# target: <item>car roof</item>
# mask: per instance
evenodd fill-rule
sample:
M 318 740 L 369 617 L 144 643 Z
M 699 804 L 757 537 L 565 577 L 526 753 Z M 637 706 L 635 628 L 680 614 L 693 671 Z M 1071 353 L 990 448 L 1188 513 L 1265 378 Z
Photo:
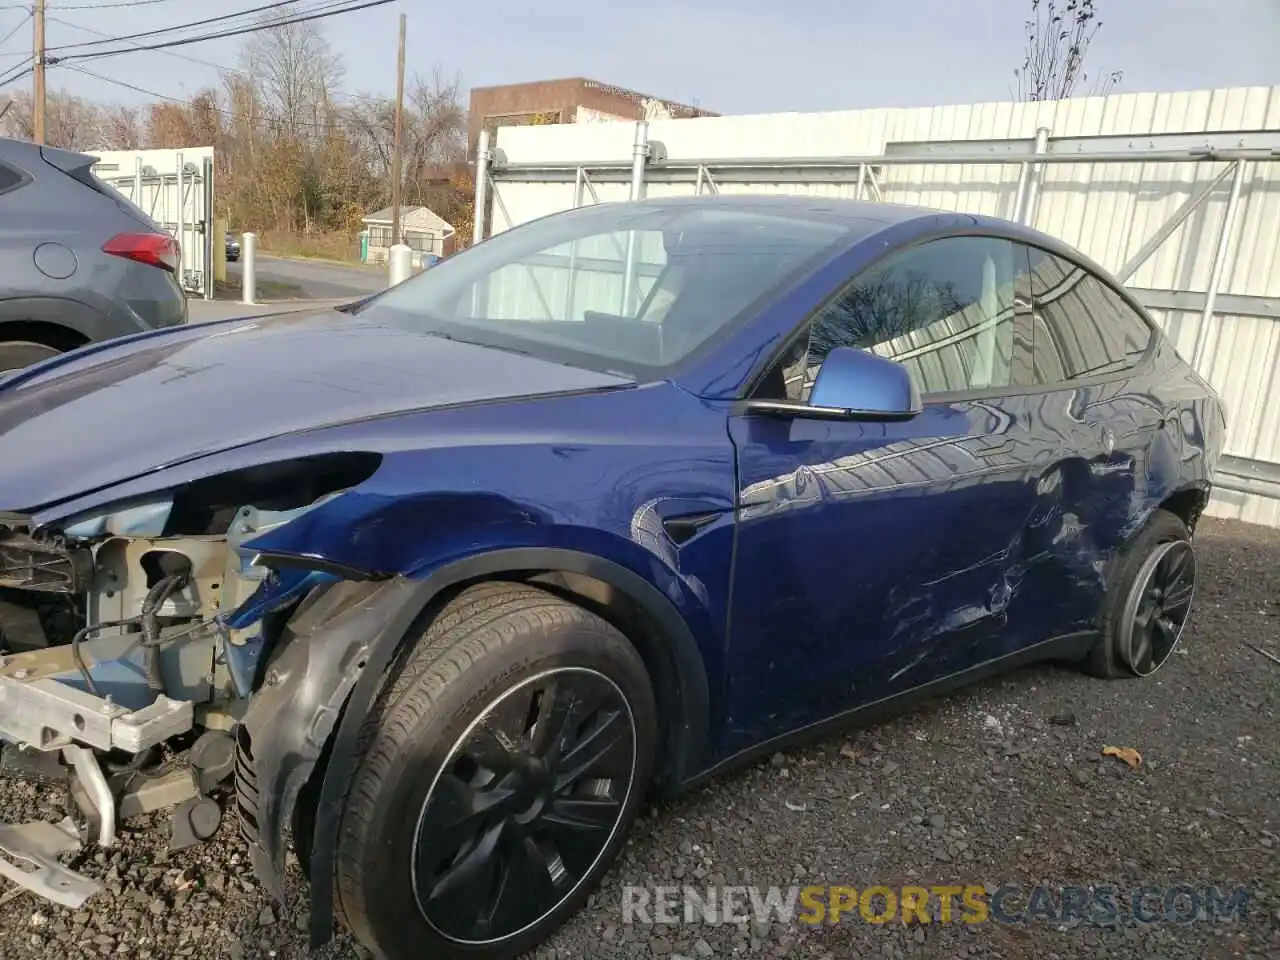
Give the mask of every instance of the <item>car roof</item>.
M 663 197 L 629 202 L 633 206 L 707 208 L 820 220 L 845 226 L 849 231 L 846 243 L 851 246 L 872 235 L 890 227 L 913 223 L 919 226 L 919 234 L 949 231 L 995 235 L 1031 244 L 1073 259 L 1105 275 L 1107 271 L 1061 240 L 1030 227 L 997 217 L 913 205 L 805 195 L 718 194 L 714 195 Z M 909 229 L 903 240 L 910 242 Z
M 905 221 L 942 212 L 919 207 L 835 198 L 800 195 L 719 194 L 715 195 L 662 197 L 635 201 L 631 205 L 639 207 L 669 208 L 674 207 L 703 208 L 814 219 L 847 225 L 851 228 L 867 225 L 868 232 Z

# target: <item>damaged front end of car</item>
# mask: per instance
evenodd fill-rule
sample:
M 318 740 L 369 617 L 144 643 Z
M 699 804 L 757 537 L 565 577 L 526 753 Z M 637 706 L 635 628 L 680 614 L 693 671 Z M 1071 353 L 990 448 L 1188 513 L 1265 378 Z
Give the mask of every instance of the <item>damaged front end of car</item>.
M 305 552 L 258 549 L 258 542 L 343 497 L 377 471 L 379 455 L 342 453 L 307 457 L 193 480 L 163 491 L 43 524 L 28 514 L 0 514 L 0 774 L 66 785 L 78 813 L 57 824 L 0 824 L 0 876 L 55 902 L 75 908 L 98 890 L 98 884 L 63 867 L 57 858 L 89 842 L 111 847 L 121 820 L 170 808 L 172 848 L 188 847 L 212 836 L 222 819 L 217 791 L 234 782 L 236 807 L 261 881 L 281 899 L 285 840 L 302 793 L 367 657 L 368 647 L 398 613 L 414 586 L 401 578 L 337 567 Z

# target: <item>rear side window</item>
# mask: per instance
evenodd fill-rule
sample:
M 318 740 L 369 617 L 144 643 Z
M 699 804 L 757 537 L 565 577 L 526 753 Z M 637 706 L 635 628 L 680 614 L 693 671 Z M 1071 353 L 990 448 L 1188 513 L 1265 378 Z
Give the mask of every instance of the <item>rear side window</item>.
M 1147 322 L 1110 286 L 1084 268 L 1038 249 L 1030 250 L 1034 301 L 1033 365 L 1037 384 L 1044 384 L 1090 378 L 1123 371 L 1136 365 L 1147 351 L 1154 334 Z
M 0 194 L 3 194 L 22 186 L 26 179 L 25 175 L 21 172 L 0 162 Z

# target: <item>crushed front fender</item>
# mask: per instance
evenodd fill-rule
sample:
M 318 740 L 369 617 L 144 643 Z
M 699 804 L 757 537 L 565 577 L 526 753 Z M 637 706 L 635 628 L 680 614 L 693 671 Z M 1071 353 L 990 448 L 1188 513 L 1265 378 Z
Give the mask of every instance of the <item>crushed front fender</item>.
M 344 581 L 317 588 L 295 611 L 270 655 L 260 684 L 252 696 L 237 735 L 236 792 L 242 833 L 247 841 L 256 876 L 278 900 L 285 901 L 284 866 L 285 840 L 299 795 L 317 765 L 349 693 L 366 666 L 369 649 L 388 628 L 419 585 L 399 578 L 376 581 Z

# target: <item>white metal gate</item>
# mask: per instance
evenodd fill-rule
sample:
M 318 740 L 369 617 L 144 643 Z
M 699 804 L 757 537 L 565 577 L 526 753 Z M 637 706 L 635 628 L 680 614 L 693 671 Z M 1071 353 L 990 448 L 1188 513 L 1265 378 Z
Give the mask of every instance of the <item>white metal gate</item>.
M 189 295 L 212 299 L 213 256 L 210 211 L 214 210 L 214 158 L 213 147 L 172 150 L 114 151 L 101 153 L 93 169 L 96 175 L 113 186 L 169 231 L 178 242 L 182 258 L 181 283 Z
M 1095 98 L 1072 101 L 669 121 L 500 129 L 495 145 L 482 134 L 478 155 L 476 239 L 558 209 L 598 202 L 694 193 L 794 193 L 906 203 L 1005 217 L 1055 234 L 1112 270 L 1146 304 L 1178 349 L 1222 394 L 1232 418 L 1227 449 L 1210 512 L 1280 527 L 1280 87 Z M 860 152 L 786 154 L 789 144 L 873 146 Z

